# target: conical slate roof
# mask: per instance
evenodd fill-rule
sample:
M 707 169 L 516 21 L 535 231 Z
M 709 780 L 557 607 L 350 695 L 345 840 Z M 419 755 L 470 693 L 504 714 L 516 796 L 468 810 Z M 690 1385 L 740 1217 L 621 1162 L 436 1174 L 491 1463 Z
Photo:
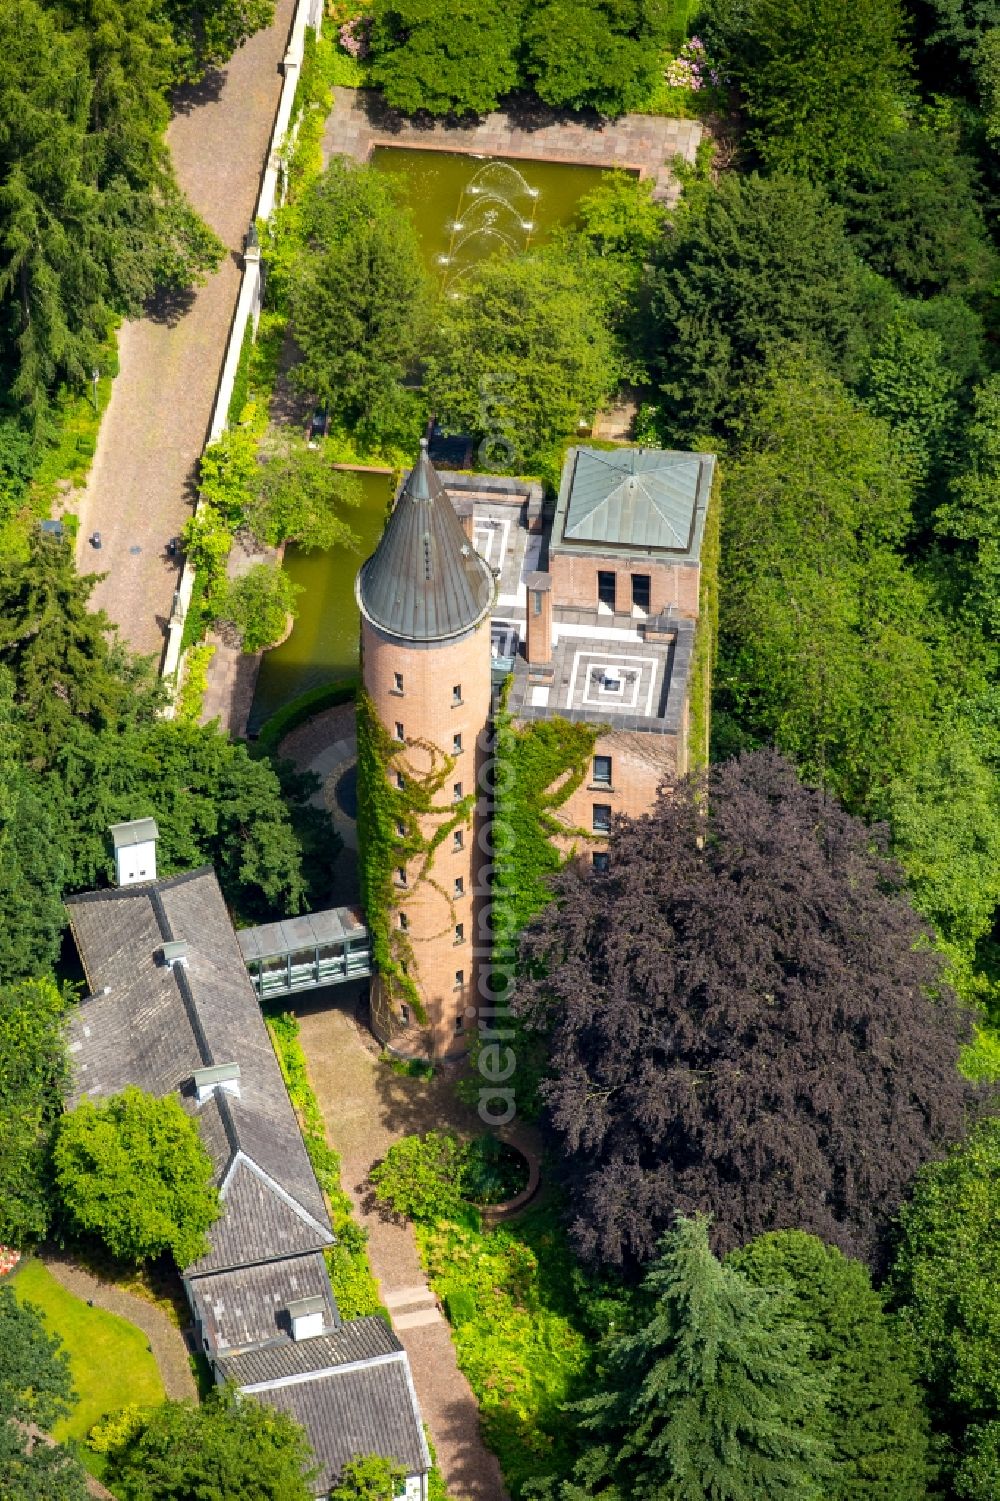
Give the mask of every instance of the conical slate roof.
M 464 634 L 488 614 L 494 598 L 494 580 L 490 568 L 469 543 L 445 489 L 427 455 L 425 440 L 418 460 L 405 483 L 374 554 L 363 565 L 357 577 L 356 594 L 361 611 L 373 624 L 393 635 L 413 641 L 438 641 Z

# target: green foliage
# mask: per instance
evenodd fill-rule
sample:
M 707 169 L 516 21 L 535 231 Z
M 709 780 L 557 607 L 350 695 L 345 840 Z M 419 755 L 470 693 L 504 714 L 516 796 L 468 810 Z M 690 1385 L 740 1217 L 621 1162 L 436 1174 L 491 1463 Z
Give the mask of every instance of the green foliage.
M 485 1439 L 499 1459 L 508 1488 L 515 1497 L 525 1494 L 529 1483 L 554 1470 L 564 1473 L 570 1462 L 570 1437 L 563 1404 L 578 1391 L 591 1354 L 574 1291 L 575 1267 L 553 1209 L 531 1209 L 509 1225 L 485 1233 L 464 1222 L 417 1226 L 418 1248 L 432 1287 L 449 1314 L 458 1362 L 477 1399 Z
M 957 1461 L 963 1474 L 961 1495 L 980 1501 L 990 1501 L 991 1484 L 979 1489 L 976 1475 L 995 1479 L 995 1441 L 986 1447 L 979 1425 L 1000 1423 L 1000 1371 L 996 1359 L 1000 1328 L 996 1289 L 1000 1282 L 1000 1120 L 984 1122 L 963 1148 L 954 1150 L 945 1161 L 929 1164 L 917 1175 L 911 1202 L 901 1210 L 901 1236 L 890 1284 L 893 1297 L 911 1328 L 921 1368 L 937 1410 L 955 1440 Z
M 977 1031 L 973 1042 L 963 1049 L 960 1062 L 960 1068 L 965 1077 L 975 1082 L 980 1081 L 994 1083 L 1000 1081 L 1000 1036 L 981 1027 Z
M 598 289 L 586 266 L 552 249 L 488 262 L 463 282 L 463 296 L 447 303 L 425 363 L 425 384 L 432 406 L 446 427 L 487 439 L 486 467 L 516 472 L 526 472 L 546 450 L 590 423 L 600 402 L 615 385 L 616 373 L 613 340 L 600 311 Z
M 763 0 L 715 0 L 709 8 L 714 30 L 725 46 L 723 64 L 741 88 L 751 126 L 750 139 L 768 169 L 806 175 L 816 181 L 835 182 L 870 166 L 899 119 L 902 97 L 909 87 L 908 55 L 904 43 L 904 15 L 898 0 L 855 0 L 847 10 L 838 0 Z
M 957 414 L 956 389 L 958 382 L 955 372 L 944 363 L 942 337 L 934 331 L 923 329 L 902 315 L 888 324 L 873 348 L 861 389 L 866 406 L 891 425 L 897 453 L 914 483 L 923 483 L 939 468 L 953 435 Z
M 303 357 L 294 374 L 299 383 L 327 405 L 334 416 L 375 428 L 395 402 L 399 383 L 419 349 L 428 303 L 428 284 L 412 220 L 390 177 L 336 156 L 304 195 L 300 213 L 302 250 L 291 266 L 291 309 L 295 336 Z
M 268 455 L 257 474 L 252 497 L 245 511 L 245 521 L 253 535 L 263 543 L 274 546 L 293 540 L 300 548 L 330 550 L 337 545 L 357 551 L 357 538 L 337 509 L 356 507 L 361 501 L 361 486 L 356 476 L 347 471 L 334 469 L 322 448 L 311 449 L 302 442 L 287 441 Z
M 826 1384 L 811 1364 L 806 1330 L 787 1317 L 785 1300 L 773 1291 L 752 1286 L 736 1270 L 715 1260 L 709 1248 L 706 1222 L 678 1219 L 675 1229 L 664 1236 L 659 1257 L 645 1277 L 643 1288 L 649 1307 L 635 1331 L 610 1338 L 605 1349 L 603 1391 L 575 1405 L 582 1429 L 592 1440 L 575 1469 L 575 1479 L 586 1495 L 609 1487 L 640 1501 L 681 1501 L 703 1496 L 722 1501 L 822 1501 L 834 1472 L 823 1424 Z M 569 1484 L 561 1491 L 566 1501 L 580 1492 Z
M 382 91 L 388 104 L 408 114 L 425 110 L 436 115 L 485 114 L 497 108 L 502 97 L 518 83 L 519 6 L 499 7 L 482 0 L 374 0 L 367 79 Z
M 330 1501 L 392 1501 L 405 1489 L 406 1468 L 394 1461 L 374 1455 L 353 1460 L 345 1466 L 337 1482 L 330 1491 Z
M 890 782 L 911 772 L 923 750 L 934 707 L 934 656 L 926 618 L 931 607 L 926 589 L 904 567 L 901 547 L 910 521 L 910 491 L 884 424 L 856 408 L 840 384 L 809 361 L 796 360 L 778 369 L 760 395 L 746 425 L 746 445 L 727 471 L 723 550 L 720 683 L 726 704 L 755 736 L 771 741 L 792 757 L 808 776 L 825 780 L 852 809 L 873 808 Z
M 0 890 L 4 895 L 0 910 L 0 984 L 46 972 L 56 961 L 66 917 L 61 900 L 65 870 L 57 820 L 46 796 L 43 779 L 20 763 L 21 733 L 13 700 L 14 682 L 9 670 L 0 666 Z
M 30 1303 L 19 1303 L 8 1283 L 0 1286 L 0 1335 L 4 1356 L 0 1369 L 0 1416 L 4 1426 L 9 1419 L 28 1424 L 34 1423 L 45 1431 L 71 1410 L 75 1397 L 72 1386 L 68 1359 L 58 1339 L 47 1332 L 39 1309 Z
M 37 1424 L 44 1432 L 73 1407 L 75 1400 L 67 1358 L 58 1339 L 47 1333 L 39 1310 L 31 1304 L 18 1302 L 10 1285 L 0 1285 L 0 1345 L 4 1353 L 0 1368 L 0 1489 L 5 1501 L 87 1501 L 86 1475 L 76 1460 L 61 1449 L 35 1443 L 29 1450 L 24 1433 L 13 1424 Z
M 218 1191 L 212 1186 L 213 1164 L 201 1142 L 197 1122 L 187 1115 L 173 1095 L 158 1099 L 132 1086 L 98 1104 L 86 1096 L 60 1123 L 53 1155 L 57 1191 L 73 1231 L 98 1237 L 118 1259 L 141 1263 L 169 1250 L 180 1268 L 187 1266 L 207 1250 L 206 1233 L 221 1211 Z
M 0 1243 L 20 1247 L 45 1235 L 51 1214 L 49 1152 L 53 1132 L 61 1116 L 69 1075 L 64 1032 L 67 997 L 48 976 L 0 988 L 0 1217 Z
M 197 723 L 201 715 L 204 697 L 207 689 L 209 665 L 216 649 L 213 644 L 203 644 L 189 648 L 186 656 L 183 680 L 175 703 L 175 719 L 182 723 Z
M 823 361 L 840 372 L 853 369 L 865 345 L 865 328 L 871 317 L 869 292 L 840 217 L 821 190 L 789 177 L 762 178 L 755 174 L 742 178 L 727 174 L 717 186 L 690 184 L 651 276 L 652 335 L 668 433 L 702 434 L 733 421 L 744 406 L 747 391 L 776 353 L 794 343 L 818 352 Z
M 974 56 L 981 36 L 1000 26 L 1000 7 L 995 0 L 929 0 L 929 7 L 935 22 L 930 41 L 947 49 L 952 54 L 967 60 Z
M 327 1141 L 323 1117 L 308 1079 L 305 1056 L 298 1038 L 298 1024 L 292 1015 L 267 1016 L 268 1029 L 289 1094 L 299 1120 L 307 1153 L 330 1209 L 331 1220 L 338 1243 L 326 1253 L 333 1288 L 342 1317 L 347 1320 L 373 1314 L 384 1314 L 366 1252 L 367 1233 L 354 1221 L 351 1201 L 340 1185 L 341 1158 Z
M 810 1361 L 828 1389 L 824 1429 L 835 1465 L 823 1495 L 826 1501 L 926 1501 L 929 1480 L 927 1415 L 917 1379 L 917 1359 L 908 1330 L 888 1315 L 865 1267 L 805 1232 L 790 1230 L 764 1234 L 726 1260 L 756 1286 L 785 1293 L 784 1316 L 803 1325 L 809 1337 Z
M 328 708 L 352 701 L 357 691 L 358 679 L 353 677 L 346 679 L 340 679 L 309 690 L 281 708 L 262 725 L 257 735 L 256 746 L 259 751 L 272 752 L 286 735 L 309 719 Z
M 995 151 L 1000 145 L 1000 24 L 985 33 L 979 42 L 976 52 L 975 69 L 982 102 L 984 132 L 990 145 Z
M 198 82 L 208 69 L 218 66 L 258 31 L 271 24 L 274 17 L 274 0 L 220 0 L 208 7 L 197 0 L 160 0 L 160 12 L 169 24 L 174 43 L 172 72 L 175 83 Z
M 462 1146 L 454 1136 L 432 1130 L 423 1136 L 413 1135 L 405 1136 L 391 1145 L 384 1159 L 371 1170 L 370 1177 L 377 1199 L 395 1213 L 418 1221 L 431 1222 L 460 1214 L 463 1201 L 462 1189 L 464 1158 Z
M 170 1400 L 144 1414 L 141 1426 L 122 1447 L 109 1453 L 108 1481 L 120 1501 L 188 1501 L 195 1495 L 202 1501 L 310 1501 L 315 1491 L 310 1482 L 316 1471 L 303 1429 L 288 1415 L 228 1390 L 212 1392 L 201 1407 Z
M 661 65 L 661 50 L 666 39 L 664 7 L 646 0 L 546 0 L 536 8 L 528 8 L 523 36 L 525 70 L 539 98 L 556 109 L 592 109 L 603 115 L 617 116 L 640 106 L 653 90 Z
M 965 580 L 969 607 L 981 617 L 993 638 L 1000 637 L 1000 375 L 992 375 L 973 392 L 972 413 L 964 434 L 963 453 L 964 461 L 934 519 L 935 530 L 956 552 Z
M 303 591 L 278 564 L 257 563 L 234 579 L 227 581 L 225 588 L 219 591 L 216 609 L 218 619 L 231 625 L 240 637 L 243 652 L 256 653 L 279 642 L 287 632 L 289 616 L 294 616 L 296 596 Z
M 437 801 L 455 769 L 456 759 L 428 741 L 395 741 L 388 736 L 368 695 L 362 690 L 357 697 L 359 873 L 362 901 L 371 934 L 373 959 L 381 978 L 411 1006 L 418 1021 L 426 1023 L 426 1014 L 417 984 L 418 960 L 402 928 L 391 923 L 395 913 L 420 896 L 423 883 L 432 881 L 436 849 L 456 830 L 465 829 L 471 840 L 476 791 L 470 791 L 461 800 Z M 405 758 L 408 751 L 417 748 L 429 761 L 428 771 L 418 775 Z M 393 872 L 402 864 L 408 867 L 406 888 L 394 885 Z M 403 766 L 403 787 L 396 786 L 396 773 Z M 432 831 L 424 833 L 427 820 L 435 820 Z
M 939 292 L 969 295 L 986 290 L 996 273 L 996 254 L 991 246 L 979 198 L 979 180 L 974 161 L 962 150 L 955 126 L 938 129 L 929 121 L 893 133 L 874 161 L 839 188 L 837 196 L 844 209 L 846 225 L 857 248 L 873 270 L 892 279 L 905 292 L 926 296 Z

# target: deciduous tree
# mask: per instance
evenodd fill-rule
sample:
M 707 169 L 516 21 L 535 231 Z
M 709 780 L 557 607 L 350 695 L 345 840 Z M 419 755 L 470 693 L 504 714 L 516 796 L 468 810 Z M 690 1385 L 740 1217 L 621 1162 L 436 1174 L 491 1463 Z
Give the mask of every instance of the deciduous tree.
M 87 1501 L 86 1474 L 79 1462 L 62 1448 L 49 1446 L 42 1440 L 31 1441 L 23 1425 L 34 1425 L 45 1432 L 76 1405 L 68 1360 L 60 1341 L 46 1331 L 40 1311 L 30 1304 L 19 1303 L 10 1285 L 0 1286 L 0 1348 L 4 1353 L 0 1366 L 0 1489 L 5 1501 Z
M 883 857 L 884 839 L 820 791 L 806 787 L 775 752 L 757 752 L 711 769 L 706 802 L 692 785 L 612 832 L 609 874 L 571 866 L 553 880 L 554 900 L 526 931 L 523 953 L 529 972 L 520 984 L 515 1006 L 549 1038 L 550 1078 L 542 1087 L 563 1181 L 571 1195 L 573 1240 L 587 1258 L 617 1263 L 648 1259 L 672 1212 L 711 1211 L 715 1243 L 724 1251 L 768 1229 L 803 1228 L 872 1265 L 881 1265 L 888 1227 L 915 1170 L 962 1136 L 978 1094 L 957 1074 L 958 1047 L 971 1035 L 970 1021 L 941 980 L 941 961 L 903 893 L 902 873 Z
M 538 462 L 547 449 L 572 436 L 592 420 L 599 402 L 614 387 L 616 376 L 615 350 L 609 329 L 600 314 L 600 296 L 585 265 L 559 253 L 541 252 L 487 262 L 463 283 L 462 296 L 447 303 L 426 361 L 425 378 L 432 405 L 443 424 L 486 440 L 476 462 L 489 468 L 523 471 Z
M 269 453 L 256 476 L 252 498 L 245 511 L 246 525 L 260 541 L 273 546 L 292 540 L 299 548 L 328 550 L 338 546 L 357 550 L 357 540 L 342 512 L 359 506 L 362 486 L 356 476 L 346 471 L 335 469 L 321 449 L 310 449 L 303 443 L 286 442 Z
M 408 114 L 424 111 L 437 115 L 483 114 L 497 109 L 503 96 L 517 85 L 519 74 L 517 55 L 519 40 L 520 4 L 500 8 L 481 0 L 375 0 L 370 40 L 369 80 L 380 89 L 389 105 Z
M 144 1414 L 141 1426 L 109 1458 L 109 1480 L 119 1501 L 188 1501 L 194 1496 L 212 1501 L 311 1501 L 316 1489 L 310 1482 L 316 1471 L 303 1429 L 285 1414 L 229 1391 L 213 1393 L 200 1407 L 170 1400 Z
M 666 19 L 664 8 L 647 0 L 547 0 L 536 8 L 528 7 L 523 38 L 526 71 L 539 97 L 554 108 L 590 109 L 607 116 L 617 116 L 642 105 L 648 98 L 661 71 Z
M 196 1120 L 187 1115 L 175 1097 L 158 1098 L 132 1086 L 98 1104 L 86 1096 L 61 1121 L 54 1149 L 55 1183 L 72 1230 L 99 1238 L 118 1259 L 139 1263 L 169 1250 L 180 1268 L 187 1266 L 207 1249 L 206 1233 L 221 1211 L 218 1193 L 212 1184 L 213 1163 L 201 1141 Z

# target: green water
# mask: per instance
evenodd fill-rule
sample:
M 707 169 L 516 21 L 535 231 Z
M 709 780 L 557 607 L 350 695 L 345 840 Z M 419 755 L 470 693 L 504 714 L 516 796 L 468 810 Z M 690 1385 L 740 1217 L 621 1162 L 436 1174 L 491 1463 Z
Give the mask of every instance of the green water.
M 387 147 L 374 149 L 373 161 L 379 170 L 398 179 L 410 204 L 428 267 L 446 283 L 452 283 L 489 255 L 509 249 L 517 251 L 545 241 L 555 227 L 571 223 L 580 199 L 600 184 L 602 169 L 545 162 L 478 157 L 466 154 Z
M 363 493 L 360 507 L 349 514 L 350 525 L 361 543 L 357 553 L 340 547 L 327 551 L 304 551 L 292 545 L 286 549 L 284 567 L 293 581 L 304 589 L 297 602 L 297 615 L 292 632 L 283 644 L 264 654 L 248 725 L 251 734 L 277 709 L 306 692 L 357 671 L 359 646 L 359 617 L 354 595 L 354 582 L 361 563 L 373 550 L 382 532 L 390 493 L 391 475 L 363 473 L 359 476 Z
M 521 250 L 544 241 L 556 226 L 571 223 L 580 197 L 593 190 L 603 176 L 599 169 L 529 161 L 508 162 L 462 154 L 379 147 L 373 155 L 376 166 L 400 180 L 410 201 L 427 262 L 447 290 L 456 288 L 471 267 L 498 250 Z M 357 554 L 338 547 L 328 552 L 304 552 L 290 545 L 283 564 L 293 581 L 302 587 L 294 629 L 285 643 L 264 655 L 249 721 L 251 734 L 280 707 L 314 688 L 357 671 L 359 621 L 353 586 L 360 563 L 373 551 L 383 528 L 389 496 L 389 475 L 360 474 L 364 499 L 350 522 L 361 543 Z M 452 227 L 457 219 L 465 228 L 458 232 Z

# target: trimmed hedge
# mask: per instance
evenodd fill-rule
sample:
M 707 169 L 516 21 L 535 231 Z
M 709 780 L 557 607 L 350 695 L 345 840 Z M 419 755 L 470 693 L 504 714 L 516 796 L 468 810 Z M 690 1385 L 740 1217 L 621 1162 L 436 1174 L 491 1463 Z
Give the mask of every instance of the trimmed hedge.
M 346 678 L 337 679 L 310 690 L 285 705 L 266 720 L 253 738 L 258 748 L 265 753 L 271 753 L 288 733 L 322 711 L 355 700 L 359 679 L 356 674 Z

